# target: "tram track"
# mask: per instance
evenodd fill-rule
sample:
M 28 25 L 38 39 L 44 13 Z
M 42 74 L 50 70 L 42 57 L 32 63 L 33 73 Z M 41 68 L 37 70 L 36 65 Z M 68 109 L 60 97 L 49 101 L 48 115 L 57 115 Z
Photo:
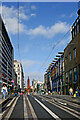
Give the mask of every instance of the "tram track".
M 56 100 L 49 98 L 51 97 L 42 96 L 40 95 L 39 97 L 50 103 L 55 105 L 55 106 L 60 108 L 72 114 L 73 113 L 76 117 L 80 119 L 80 112 L 76 111 L 75 110 L 68 107 L 67 106 L 55 101 Z
M 14 103 L 16 99 L 16 97 L 14 97 L 14 98 L 7 102 L 2 108 L 3 110 L 1 114 L 0 112 L 0 120 L 4 120 L 11 107 Z

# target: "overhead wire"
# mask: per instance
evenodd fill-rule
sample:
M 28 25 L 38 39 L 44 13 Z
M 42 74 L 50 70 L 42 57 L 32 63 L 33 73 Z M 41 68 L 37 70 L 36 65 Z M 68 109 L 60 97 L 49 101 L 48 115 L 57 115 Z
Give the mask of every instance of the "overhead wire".
M 21 64 L 21 60 L 20 51 L 20 45 L 19 32 L 19 20 L 20 22 L 19 17 L 19 0 L 18 1 L 17 5 L 18 3 L 18 53 L 20 62 Z
M 45 60 L 42 64 L 40 68 L 39 67 L 39 71 L 45 64 L 50 57 L 54 49 L 55 48 L 56 48 L 58 44 L 62 41 L 69 32 L 71 29 L 70 27 L 69 29 L 61 39 L 53 46 L 49 54 Z

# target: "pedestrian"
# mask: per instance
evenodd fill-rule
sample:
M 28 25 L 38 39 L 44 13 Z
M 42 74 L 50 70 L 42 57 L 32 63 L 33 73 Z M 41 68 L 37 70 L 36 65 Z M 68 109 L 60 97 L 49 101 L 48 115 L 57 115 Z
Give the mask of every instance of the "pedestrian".
M 8 96 L 10 93 L 10 87 L 8 87 Z
M 1 91 L 3 94 L 3 99 L 7 98 L 6 97 L 6 93 L 8 93 L 6 85 L 4 84 Z
M 71 87 L 69 90 L 69 94 L 72 95 L 73 95 L 73 89 Z
M 18 96 L 18 92 L 17 87 L 15 87 L 14 94 L 14 96 Z
M 79 97 L 79 88 L 77 86 L 75 93 L 76 93 L 76 97 Z

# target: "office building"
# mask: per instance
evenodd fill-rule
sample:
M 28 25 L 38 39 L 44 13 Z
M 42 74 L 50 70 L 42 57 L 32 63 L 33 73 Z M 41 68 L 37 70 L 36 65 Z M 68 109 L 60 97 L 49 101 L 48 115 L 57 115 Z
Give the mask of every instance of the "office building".
M 23 71 L 22 64 L 16 60 L 14 60 L 14 69 L 17 75 L 17 84 L 21 87 L 19 88 L 24 89 L 24 75 Z
M 7 86 L 11 86 L 11 81 L 13 78 L 13 46 L 12 45 L 9 37 L 6 29 L 2 19 L 0 15 L 0 83 L 4 84 L 3 83 L 7 84 Z M 0 87 L 1 89 L 1 85 Z
M 69 44 L 67 46 L 64 51 L 64 59 L 65 63 L 64 61 L 65 68 L 64 66 L 65 70 L 65 76 L 64 74 L 65 80 L 65 94 L 69 94 L 69 89 L 72 88 L 73 88 L 73 93 L 75 93 L 76 88 L 79 87 L 80 87 L 80 17 L 79 15 L 73 24 L 71 28 L 71 40 Z

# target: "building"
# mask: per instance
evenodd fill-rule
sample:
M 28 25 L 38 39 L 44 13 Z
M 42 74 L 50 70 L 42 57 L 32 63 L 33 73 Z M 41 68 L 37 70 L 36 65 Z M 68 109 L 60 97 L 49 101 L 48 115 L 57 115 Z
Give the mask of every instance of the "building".
M 64 74 L 65 80 L 65 94 L 69 94 L 69 88 L 71 87 L 73 88 L 73 92 L 75 92 L 76 88 L 79 87 L 80 87 L 80 17 L 79 15 L 73 24 L 71 28 L 71 40 L 69 44 L 67 46 L 64 51 L 64 59 L 65 63 L 64 61 L 65 68 L 64 66 L 65 70 L 65 76 Z
M 57 59 L 51 63 L 50 64 L 44 76 L 44 89 L 46 84 L 47 85 L 46 89 L 47 88 L 46 92 L 47 91 L 55 92 L 59 94 L 64 94 L 64 53 L 62 52 L 57 53 L 62 55 L 57 55 L 58 58 L 54 58 Z
M 14 78 L 13 79 L 16 85 L 17 85 L 17 75 L 14 69 L 13 70 Z
M 46 92 L 47 90 L 47 73 L 45 73 L 44 76 L 44 88 Z
M 64 53 L 63 53 L 59 56 L 60 57 L 55 60 L 57 60 L 51 68 L 51 73 L 52 87 L 52 91 L 54 91 L 58 93 L 59 94 L 64 94 Z
M 34 80 L 33 78 L 32 85 L 34 90 L 38 90 L 37 89 L 38 84 L 41 91 L 42 88 L 43 90 L 44 82 L 38 80 Z
M 37 86 L 38 80 L 34 80 L 34 78 L 32 82 L 33 89 L 37 89 Z
M 0 82 L 3 83 L 7 84 L 7 88 L 9 86 L 11 86 L 11 81 L 13 78 L 13 55 L 14 57 L 13 52 L 13 46 L 12 45 L 9 37 L 6 29 L 2 19 L 0 15 Z M 1 89 L 1 85 L 0 87 Z
M 17 84 L 21 87 L 19 88 L 24 89 L 24 76 L 23 69 L 21 63 L 16 60 L 14 60 L 14 69 L 17 75 Z

